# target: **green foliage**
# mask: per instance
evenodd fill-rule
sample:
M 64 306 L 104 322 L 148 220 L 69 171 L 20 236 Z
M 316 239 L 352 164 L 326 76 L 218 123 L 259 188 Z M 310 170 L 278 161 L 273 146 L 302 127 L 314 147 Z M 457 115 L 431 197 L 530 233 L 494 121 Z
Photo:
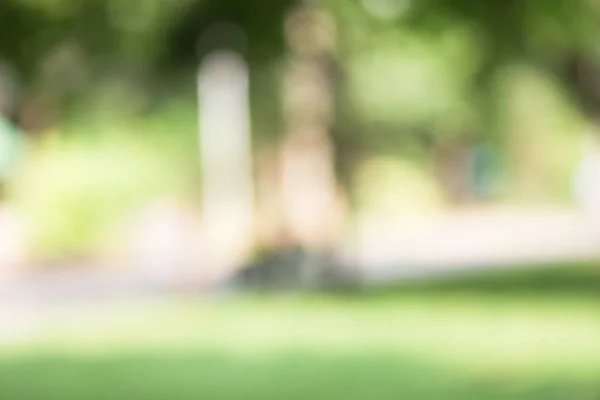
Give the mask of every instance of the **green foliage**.
M 521 66 L 504 70 L 504 86 L 502 91 L 503 109 L 502 121 L 505 134 L 506 153 L 511 165 L 513 175 L 511 191 L 511 195 L 521 199 L 538 200 L 549 199 L 561 201 L 567 200 L 571 197 L 572 187 L 572 178 L 582 153 L 585 123 L 581 115 L 569 102 L 567 97 L 559 84 L 550 76 L 534 69 Z
M 160 196 L 171 194 L 190 196 L 197 185 L 196 120 L 194 109 L 176 100 L 149 119 L 120 119 L 98 110 L 97 119 L 91 114 L 86 122 L 76 120 L 70 125 L 68 134 L 51 138 L 30 148 L 26 164 L 14 184 L 12 202 L 26 212 L 33 229 L 35 254 L 40 257 L 53 257 L 100 251 L 106 239 L 118 231 L 120 224 L 138 208 L 147 202 Z
M 24 171 L 18 182 L 14 201 L 25 211 L 33 226 L 35 253 L 40 256 L 63 256 L 94 251 L 99 246 L 110 228 L 143 200 L 160 193 L 165 181 L 166 165 L 157 155 L 134 145 L 113 142 L 93 146 L 87 145 L 52 145 L 37 152 L 33 157 L 34 165 Z
M 433 54 L 419 49 L 413 50 L 399 47 L 393 48 L 385 48 L 376 50 L 353 61 L 350 72 L 351 73 L 352 95 L 358 109 L 362 111 L 364 119 L 369 122 L 385 122 L 400 125 L 417 126 L 429 123 L 440 118 L 440 115 L 447 114 L 456 101 L 451 85 L 451 80 L 443 66 Z
M 401 215 L 410 215 L 415 213 L 437 211 L 443 207 L 442 193 L 435 179 L 427 172 L 427 168 L 422 163 L 412 162 L 391 156 L 369 159 L 356 174 L 354 185 L 357 195 L 357 206 L 359 211 L 371 216 L 376 215 L 387 217 Z
M 284 58 L 283 21 L 294 0 L 0 0 L 0 55 L 13 63 L 25 76 L 27 89 L 55 95 L 61 103 L 62 77 L 80 74 L 85 78 L 68 105 L 71 113 L 59 129 L 63 138 L 33 151 L 31 162 L 42 166 L 26 168 L 16 187 L 15 202 L 32 213 L 38 253 L 49 254 L 96 248 L 106 230 L 136 205 L 160 193 L 190 191 L 197 181 L 196 123 L 194 98 L 195 72 L 201 54 L 218 46 L 237 46 L 249 59 L 255 145 L 272 140 L 281 130 L 278 61 Z M 511 152 L 514 147 L 540 159 L 541 169 L 515 185 L 519 197 L 564 198 L 568 192 L 570 176 L 576 156 L 581 119 L 562 93 L 567 80 L 546 78 L 573 52 L 588 55 L 597 51 L 598 14 L 595 2 L 583 0 L 483 1 L 461 0 L 323 0 L 319 4 L 329 10 L 338 21 L 337 55 L 342 67 L 339 92 L 342 118 L 338 130 L 348 129 L 335 139 L 343 142 L 337 148 L 380 152 L 397 157 L 416 152 L 420 162 L 402 164 L 395 170 L 386 164 L 381 182 L 372 181 L 372 186 L 404 186 L 406 193 L 364 196 L 359 202 L 380 205 L 402 198 L 409 202 L 437 205 L 437 189 L 427 171 L 427 146 L 440 138 L 467 132 L 479 137 L 492 137 Z M 226 37 L 214 37 L 199 45 L 198 39 L 217 21 L 238 24 L 246 33 L 245 43 L 233 43 Z M 43 77 L 49 60 L 67 44 L 83 54 L 79 63 L 68 61 L 64 74 Z M 524 63 L 539 71 L 509 82 L 503 80 L 505 70 Z M 161 100 L 171 97 L 176 90 L 184 93 L 162 110 Z M 352 160 L 344 165 L 349 177 L 357 163 Z M 532 195 L 522 189 L 545 186 Z M 175 80 L 184 81 L 184 89 L 172 87 Z

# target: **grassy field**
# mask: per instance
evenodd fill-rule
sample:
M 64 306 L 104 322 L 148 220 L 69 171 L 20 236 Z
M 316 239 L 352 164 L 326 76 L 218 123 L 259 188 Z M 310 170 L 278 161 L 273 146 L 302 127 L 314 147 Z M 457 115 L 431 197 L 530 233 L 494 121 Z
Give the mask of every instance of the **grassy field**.
M 224 399 L 271 400 L 279 399 L 538 399 L 599 400 L 600 392 L 600 268 L 588 265 L 510 272 L 408 285 L 382 291 L 339 295 L 271 295 L 203 300 L 186 298 L 80 306 L 42 324 L 34 335 L 2 346 L 0 356 L 0 399 L 17 400 L 126 399 Z

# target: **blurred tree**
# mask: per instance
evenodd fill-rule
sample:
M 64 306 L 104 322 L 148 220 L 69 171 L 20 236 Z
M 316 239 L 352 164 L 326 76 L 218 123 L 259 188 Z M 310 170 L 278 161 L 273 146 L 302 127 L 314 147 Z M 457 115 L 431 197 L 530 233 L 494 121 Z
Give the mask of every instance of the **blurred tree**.
M 566 90 L 571 92 L 578 103 L 595 120 L 600 113 L 600 87 L 594 84 L 600 69 L 596 61 L 598 50 L 596 41 L 600 33 L 600 23 L 597 1 L 537 0 L 524 2 L 516 0 L 475 2 L 468 0 L 356 0 L 353 4 L 362 8 L 364 16 L 358 17 L 357 8 L 345 7 L 341 1 L 330 0 L 338 5 L 336 14 L 345 18 L 346 39 L 352 38 L 355 51 L 357 42 L 364 47 L 379 46 L 388 38 L 393 38 L 399 48 L 405 37 L 413 35 L 439 44 L 427 51 L 431 53 L 443 52 L 442 38 L 454 38 L 457 31 L 465 33 L 472 45 L 470 54 L 463 58 L 473 61 L 472 65 L 455 63 L 459 68 L 450 73 L 455 77 L 465 75 L 466 90 L 464 100 L 468 106 L 470 123 L 459 122 L 437 117 L 437 122 L 430 121 L 427 130 L 434 131 L 432 142 L 443 148 L 438 154 L 448 154 L 439 160 L 441 170 L 456 170 L 448 175 L 464 173 L 444 162 L 469 153 L 459 149 L 446 148 L 445 143 L 457 143 L 453 140 L 446 140 L 446 136 L 469 136 L 477 140 L 501 144 L 505 140 L 500 111 L 504 87 L 511 84 L 506 72 L 513 65 L 526 64 L 553 74 Z M 446 190 L 454 198 L 452 184 L 445 184 Z M 454 118 L 462 113 L 455 108 Z M 454 162 L 455 167 L 469 163 Z M 432 102 L 440 97 L 432 94 Z
M 328 134 L 341 144 L 342 157 L 331 157 L 330 162 L 337 162 L 345 172 L 345 182 L 365 148 L 390 148 L 390 136 L 403 145 L 423 132 L 433 133 L 433 144 L 444 146 L 441 169 L 445 170 L 445 160 L 455 160 L 454 145 L 462 140 L 446 140 L 446 136 L 490 137 L 501 143 L 497 112 L 500 95 L 498 88 L 505 84 L 504 68 L 515 63 L 527 63 L 554 73 L 581 103 L 590 117 L 600 121 L 600 86 L 596 82 L 600 67 L 596 60 L 598 49 L 595 42 L 600 35 L 597 0 L 493 0 L 485 1 L 457 0 L 314 0 L 314 4 L 329 11 L 338 22 L 338 43 L 317 69 L 335 68 L 327 63 L 354 67 L 352 56 L 358 50 L 377 48 L 382 56 L 369 59 L 375 67 L 364 72 L 376 88 L 372 93 L 354 90 L 381 116 L 397 118 L 410 135 L 402 135 L 396 127 L 384 127 L 386 138 L 360 133 L 365 117 L 356 115 L 346 103 L 351 91 L 339 78 L 345 70 L 332 73 L 322 83 L 330 92 L 335 99 L 332 112 L 344 118 L 327 126 Z M 283 114 L 277 105 L 282 102 L 278 87 L 279 70 L 272 66 L 291 53 L 287 47 L 283 29 L 285 18 L 298 0 L 45 0 L 3 0 L 0 5 L 0 55 L 17 67 L 34 91 L 47 93 L 42 101 L 36 92 L 30 96 L 43 104 L 37 108 L 52 109 L 50 103 L 62 101 L 67 86 L 89 87 L 85 82 L 104 88 L 103 81 L 94 78 L 105 75 L 122 75 L 120 82 L 135 83 L 145 93 L 157 86 L 171 84 L 170 77 L 183 76 L 189 83 L 202 55 L 223 47 L 243 52 L 249 63 L 253 114 L 260 110 L 264 128 L 255 131 L 260 136 L 266 131 L 283 131 Z M 247 34 L 244 40 L 218 35 L 199 40 L 211 26 L 220 21 L 236 25 Z M 398 95 L 393 79 L 372 70 L 400 75 L 415 86 L 435 86 L 418 100 L 410 87 Z M 379 68 L 378 64 L 396 57 L 409 66 L 404 70 Z M 387 98 L 379 98 L 386 91 L 394 93 Z M 412 121 L 405 117 L 412 112 L 417 115 Z M 427 78 L 440 75 L 439 83 Z M 419 102 L 431 106 L 427 108 L 414 105 Z M 72 77 L 83 76 L 73 85 Z M 452 92 L 452 96 L 442 96 L 441 92 Z M 395 103 L 399 97 L 403 102 L 400 106 Z
M 184 65 L 197 62 L 199 56 L 217 48 L 236 46 L 236 51 L 245 46 L 245 53 L 250 65 L 262 65 L 269 59 L 280 55 L 286 49 L 283 34 L 283 21 L 288 10 L 298 0 L 268 0 L 258 1 L 214 0 L 212 1 L 190 1 L 176 20 L 171 25 L 165 36 L 163 59 L 165 66 L 178 68 Z M 212 24 L 223 22 L 239 26 L 246 34 L 247 38 L 246 43 L 232 43 L 229 37 L 213 37 L 209 43 L 199 43 L 198 39 Z

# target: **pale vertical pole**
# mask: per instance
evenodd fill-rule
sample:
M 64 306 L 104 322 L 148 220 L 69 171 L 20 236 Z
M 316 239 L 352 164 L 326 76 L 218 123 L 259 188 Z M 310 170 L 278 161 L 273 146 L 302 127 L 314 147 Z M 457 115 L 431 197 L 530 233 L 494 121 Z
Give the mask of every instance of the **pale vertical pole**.
M 254 210 L 254 196 L 250 129 L 249 86 L 248 67 L 243 57 L 235 52 L 222 50 L 208 54 L 201 65 L 198 76 L 199 118 L 199 140 L 202 177 L 202 216 L 204 221 L 206 254 L 212 267 L 230 269 L 243 262 L 252 245 Z

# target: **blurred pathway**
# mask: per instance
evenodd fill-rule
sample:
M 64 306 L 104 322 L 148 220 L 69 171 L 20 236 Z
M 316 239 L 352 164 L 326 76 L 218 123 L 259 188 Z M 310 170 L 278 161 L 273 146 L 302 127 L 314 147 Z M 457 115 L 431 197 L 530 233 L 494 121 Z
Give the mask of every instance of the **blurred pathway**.
M 512 208 L 470 210 L 423 218 L 406 218 L 399 220 L 370 219 L 361 221 L 354 239 L 347 246 L 349 254 L 354 254 L 361 279 L 367 283 L 377 283 L 410 277 L 444 273 L 461 270 L 470 270 L 490 267 L 517 266 L 538 263 L 600 259 L 600 221 L 571 209 L 539 208 L 532 209 Z
M 362 220 L 352 237 L 340 251 L 342 261 L 354 268 L 358 279 L 366 284 L 375 284 L 410 278 L 461 271 L 474 271 L 482 268 L 520 266 L 536 263 L 600 259 L 600 223 L 574 211 L 566 209 L 496 209 L 466 211 L 423 218 L 404 218 L 399 220 L 381 219 Z M 76 262 L 68 268 L 57 272 L 24 276 L 9 285 L 0 285 L 0 331 L 2 327 L 2 316 L 15 310 L 57 304 L 89 303 L 157 295 L 185 289 L 181 284 L 163 287 L 130 269 Z
M 588 216 L 566 209 L 547 208 L 521 209 L 496 208 L 464 211 L 424 218 L 382 219 L 363 220 L 357 227 L 354 235 L 340 251 L 341 257 L 355 268 L 359 279 L 366 285 L 375 285 L 392 281 L 487 268 L 519 267 L 536 263 L 585 260 L 600 260 L 600 223 Z M 75 262 L 70 268 L 57 272 L 24 276 L 9 285 L 0 285 L 0 341 L 17 339 L 35 331 L 36 324 L 68 314 L 80 313 L 91 306 L 121 301 L 135 300 L 145 297 L 157 298 L 176 289 L 181 294 L 181 287 L 162 288 L 126 269 L 103 265 L 86 265 L 82 262 Z

